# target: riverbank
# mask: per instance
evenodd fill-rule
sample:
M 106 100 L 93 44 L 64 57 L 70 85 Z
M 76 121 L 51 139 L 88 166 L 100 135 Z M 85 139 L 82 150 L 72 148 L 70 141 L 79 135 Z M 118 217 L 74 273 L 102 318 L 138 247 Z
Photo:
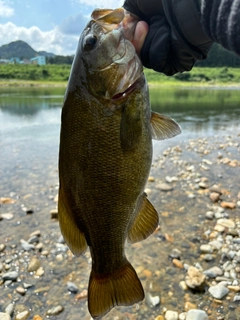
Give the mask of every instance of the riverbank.
M 146 298 L 140 305 L 116 308 L 103 319 L 156 320 L 187 319 L 232 320 L 239 320 L 240 282 L 240 222 L 239 218 L 240 208 L 240 147 L 239 143 L 240 131 L 233 134 L 222 134 L 218 136 L 180 141 L 169 140 L 164 151 L 155 156 L 146 190 L 160 217 L 160 226 L 153 235 L 146 240 L 126 248 L 127 255 L 134 266 L 144 287 Z M 0 312 L 11 314 L 16 320 L 27 319 L 41 320 L 51 315 L 51 319 L 64 320 L 90 319 L 87 309 L 87 287 L 91 261 L 89 252 L 79 257 L 73 256 L 62 239 L 57 221 L 57 203 L 58 181 L 56 168 L 52 164 L 38 163 L 36 158 L 32 171 L 26 170 L 22 181 L 17 177 L 11 181 L 3 176 L 2 184 L 4 188 L 2 192 L 0 226 L 1 230 L 0 247 Z M 24 166 L 17 169 L 23 172 Z M 17 183 L 20 188 L 14 188 Z
M 203 68 L 195 67 L 189 72 L 180 73 L 170 77 L 164 75 L 147 69 L 144 70 L 147 80 L 150 86 L 175 87 L 214 87 L 218 86 L 223 87 L 228 87 L 239 88 L 240 84 L 240 68 Z M 0 74 L 0 86 L 37 87 L 46 87 L 51 86 L 56 87 L 66 87 L 70 72 L 71 65 L 47 65 L 43 66 L 25 65 L 1 65 Z

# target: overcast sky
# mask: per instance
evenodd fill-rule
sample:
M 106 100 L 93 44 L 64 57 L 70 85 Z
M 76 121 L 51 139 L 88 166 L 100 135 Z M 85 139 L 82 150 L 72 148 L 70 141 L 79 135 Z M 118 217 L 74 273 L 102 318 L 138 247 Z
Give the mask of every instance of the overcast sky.
M 122 6 L 124 0 L 0 0 L 0 46 L 16 40 L 22 40 L 28 43 L 36 51 L 44 50 L 55 54 L 68 55 L 74 54 L 80 34 L 89 19 L 91 12 L 96 8 L 116 8 Z

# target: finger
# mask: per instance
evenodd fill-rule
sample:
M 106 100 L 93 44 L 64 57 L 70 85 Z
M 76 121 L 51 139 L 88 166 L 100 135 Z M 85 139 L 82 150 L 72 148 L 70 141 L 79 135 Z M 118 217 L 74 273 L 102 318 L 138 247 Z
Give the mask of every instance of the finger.
M 144 21 L 139 21 L 136 26 L 136 27 L 134 35 L 132 42 L 135 48 L 138 55 L 140 55 L 140 52 L 146 37 L 149 29 L 148 24 Z

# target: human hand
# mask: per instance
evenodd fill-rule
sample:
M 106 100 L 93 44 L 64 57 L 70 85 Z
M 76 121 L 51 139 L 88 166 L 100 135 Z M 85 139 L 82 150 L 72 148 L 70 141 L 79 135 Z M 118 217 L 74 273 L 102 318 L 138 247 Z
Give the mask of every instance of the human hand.
M 203 32 L 200 22 L 200 15 L 198 6 L 196 0 L 188 0 L 179 2 L 182 6 L 178 12 L 177 6 L 173 7 L 173 0 L 125 0 L 123 7 L 128 11 L 138 17 L 140 21 L 137 23 L 134 36 L 132 41 L 141 59 L 144 66 L 167 75 L 172 75 L 176 73 L 191 70 L 196 61 L 205 59 L 211 46 L 212 42 Z M 190 20 L 185 19 L 185 11 Z

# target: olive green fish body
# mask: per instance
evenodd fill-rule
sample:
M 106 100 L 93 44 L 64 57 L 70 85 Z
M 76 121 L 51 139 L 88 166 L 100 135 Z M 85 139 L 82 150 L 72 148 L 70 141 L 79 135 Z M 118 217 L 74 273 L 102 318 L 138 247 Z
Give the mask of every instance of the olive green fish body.
M 124 248 L 126 239 L 133 243 L 145 239 L 154 231 L 158 224 L 158 214 L 147 198 L 144 190 L 150 169 L 152 157 L 152 138 L 162 139 L 179 134 L 179 127 L 172 119 L 151 112 L 147 86 L 140 61 L 131 42 L 126 39 L 120 24 L 123 18 L 123 9 L 94 11 L 93 18 L 82 33 L 72 69 L 62 111 L 62 119 L 59 158 L 59 176 L 60 182 L 58 207 L 60 228 L 67 243 L 74 254 L 80 254 L 89 247 L 92 258 L 92 269 L 89 282 L 88 295 L 88 307 L 93 318 L 99 318 L 116 305 L 130 305 L 144 298 L 143 288 L 133 268 L 126 258 Z

